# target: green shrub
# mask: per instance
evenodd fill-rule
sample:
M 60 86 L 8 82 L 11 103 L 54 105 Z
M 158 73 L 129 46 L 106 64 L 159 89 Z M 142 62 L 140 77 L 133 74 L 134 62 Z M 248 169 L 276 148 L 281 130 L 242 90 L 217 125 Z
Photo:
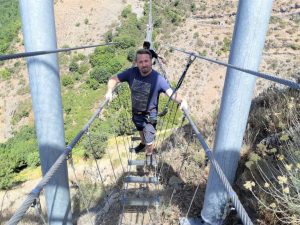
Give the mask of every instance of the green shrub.
M 96 159 L 100 159 L 104 155 L 106 147 L 107 147 L 107 139 L 108 141 L 107 135 L 101 132 L 98 131 L 100 130 L 92 131 L 94 130 L 90 130 L 90 139 L 87 137 L 85 138 L 84 143 L 85 152 L 85 156 L 88 157 L 94 156 Z
M 86 56 L 84 54 L 80 53 L 76 54 L 74 54 L 72 58 L 72 62 L 76 62 L 77 63 L 79 61 L 85 60 L 86 58 Z
M 36 140 L 35 129 L 32 127 L 24 126 L 11 138 L 5 143 L 0 145 L 0 189 L 5 189 L 11 187 L 16 181 L 14 178 L 17 173 L 29 165 L 38 165 L 39 161 L 37 156 L 38 152 L 37 144 Z
M 100 83 L 102 83 L 106 84 L 111 75 L 104 67 L 94 67 L 91 72 L 90 75 L 90 77 L 94 79 Z
M 72 72 L 78 72 L 79 66 L 77 62 L 73 61 L 72 61 L 69 66 L 69 71 Z
M 2 170 L 0 172 L 0 189 L 8 189 L 13 185 L 14 179 L 13 180 L 14 176 L 10 171 L 6 171 Z M 6 164 L 2 164 L 3 166 Z
M 60 53 L 60 55 L 71 55 L 71 51 L 68 51 Z M 62 47 L 63 49 L 67 49 L 71 47 L 70 46 L 66 44 L 65 43 Z
M 40 165 L 40 160 L 39 153 L 37 150 L 36 152 L 32 152 L 27 155 L 26 157 L 26 161 L 28 166 L 34 168 Z
M 115 133 L 117 135 L 132 134 L 134 127 L 133 123 L 129 120 L 127 119 L 131 117 L 131 103 L 130 90 L 128 86 L 129 85 L 122 84 L 118 89 L 117 93 L 118 93 L 116 98 L 111 102 L 110 106 L 106 112 L 105 111 L 104 115 L 110 125 L 109 129 L 111 133 Z
M 28 117 L 32 107 L 31 106 L 31 100 L 27 99 L 29 100 L 27 100 L 20 102 L 20 103 L 17 108 L 14 115 L 13 114 L 12 120 L 12 124 L 14 124 L 14 125 L 18 123 L 22 118 L 27 117 Z
M 115 37 L 113 41 L 117 43 L 116 46 L 120 48 L 125 49 L 132 47 L 135 47 L 136 45 L 135 39 L 132 36 L 128 35 L 123 35 L 121 36 Z
M 74 84 L 74 80 L 73 76 L 69 75 L 63 75 L 61 79 L 62 79 L 62 85 L 65 86 L 72 86 Z
M 125 7 L 121 13 L 121 16 L 125 18 L 127 18 L 131 12 L 132 10 L 131 5 L 128 5 L 126 8 Z
M 81 80 L 83 76 L 81 76 L 83 75 L 77 72 L 76 72 L 72 74 L 74 75 L 73 76 L 76 81 L 77 81 Z
M 89 65 L 87 64 L 81 64 L 78 70 L 79 75 L 80 74 L 83 74 L 87 72 L 89 69 Z
M 30 93 L 30 90 L 29 85 L 25 85 L 27 86 L 22 86 L 22 87 L 18 89 L 17 93 L 18 95 L 22 95 Z
M 2 69 L 0 69 L 0 79 L 3 80 L 9 80 L 11 77 L 11 72 L 6 68 Z
M 191 12 L 195 12 L 196 11 L 196 7 L 195 3 L 191 3 L 190 8 Z
M 104 34 L 105 42 L 107 43 L 112 42 L 113 38 L 113 35 L 112 30 L 110 30 Z
M 86 82 L 88 84 L 89 88 L 94 89 L 92 90 L 96 90 L 100 87 L 100 83 L 96 80 L 95 79 L 90 77 Z
M 166 16 L 169 21 L 174 24 L 176 25 L 180 24 L 178 23 L 181 22 L 181 17 L 178 13 L 177 11 L 173 11 L 170 7 L 167 7 L 165 13 Z
M 154 28 L 158 28 L 161 27 L 162 23 L 162 19 L 163 18 L 159 17 L 154 19 L 154 23 L 153 24 Z
M 64 112 L 68 115 L 71 111 L 72 110 L 71 106 L 65 106 L 64 108 Z
M 18 34 L 18 32 L 21 26 L 20 15 L 19 17 L 18 1 L 16 0 L 1 0 L 0 3 L 0 28 L 1 26 L 0 33 L 0 54 L 2 54 L 6 53 L 10 45 L 14 38 L 16 38 Z
M 92 66 L 92 67 L 101 66 L 105 66 L 106 63 L 114 58 L 115 55 L 114 52 L 113 48 L 103 47 L 100 47 L 96 48 L 94 53 L 92 54 L 90 58 L 90 62 Z
M 295 44 L 291 44 L 290 47 L 291 48 L 294 50 L 300 50 L 300 45 Z
M 177 7 L 178 7 L 178 6 L 180 2 L 180 0 L 175 0 L 174 6 Z
M 127 59 L 129 62 L 133 62 L 135 60 L 136 50 L 134 48 L 130 48 L 127 55 Z
M 108 71 L 109 72 L 111 73 L 109 74 L 115 74 L 121 70 L 122 68 L 123 63 L 124 65 L 124 60 L 121 58 L 115 57 L 117 58 L 113 58 L 115 59 L 109 61 L 107 66 L 106 67 Z
M 226 36 L 223 40 L 223 48 L 222 46 L 221 51 L 226 52 L 228 52 L 230 50 L 231 40 L 227 37 Z
M 69 62 L 69 58 L 67 52 L 63 53 L 65 54 L 59 54 L 58 57 L 60 66 L 61 65 L 67 65 Z

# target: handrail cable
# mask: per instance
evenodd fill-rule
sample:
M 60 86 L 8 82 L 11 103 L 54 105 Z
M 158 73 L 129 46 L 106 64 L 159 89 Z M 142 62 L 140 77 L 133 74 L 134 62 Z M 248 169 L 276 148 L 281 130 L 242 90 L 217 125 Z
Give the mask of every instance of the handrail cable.
M 193 57 L 191 54 L 190 56 L 184 70 L 177 83 L 176 86 L 173 91 L 170 97 L 169 98 L 167 103 L 165 107 L 164 106 L 164 110 L 160 113 L 159 114 L 158 116 L 163 116 L 168 112 L 168 108 L 171 100 L 173 96 L 178 90 L 181 86 L 184 79 L 189 68 L 194 61 L 195 61 L 196 57 Z
M 32 208 L 33 206 L 35 211 L 36 216 L 38 216 L 41 220 L 43 225 L 47 225 L 47 224 L 42 214 L 41 203 L 40 205 L 40 200 L 39 196 L 38 196 L 33 203 L 33 204 Z
M 36 51 L 30 52 L 18 53 L 14 54 L 0 55 L 0 61 L 5 61 L 5 60 L 21 58 L 36 56 L 41 55 L 56 53 L 70 51 L 82 49 L 92 48 L 102 46 L 107 46 L 114 45 L 117 43 L 110 42 L 112 43 L 98 44 L 94 45 L 84 46 L 69 48 L 65 48 L 53 50 Z
M 187 219 L 189 213 L 191 209 L 191 207 L 193 203 L 197 193 L 200 186 L 200 181 L 197 186 L 196 190 L 195 190 L 192 198 L 187 212 L 185 216 L 183 221 L 185 222 L 183 222 L 184 224 Z
M 160 60 L 158 59 L 157 58 L 158 65 L 161 71 L 161 73 L 166 80 L 167 78 L 166 73 L 165 69 L 164 69 L 162 64 Z
M 226 63 L 213 59 L 202 56 L 193 52 L 189 52 L 182 49 L 173 47 L 168 45 L 164 45 L 167 47 L 174 50 L 193 56 L 210 62 L 225 66 L 229 68 L 235 69 L 255 76 L 278 83 L 282 84 L 291 88 L 297 89 L 300 90 L 300 84 L 297 83 L 292 81 L 277 77 L 274 77 L 276 76 L 270 74 L 262 73 L 255 71 L 247 69 L 246 69 Z
M 103 103 L 99 105 L 98 109 L 96 111 L 89 120 L 83 127 L 71 142 L 65 149 L 63 153 L 58 157 L 56 161 L 50 168 L 47 172 L 42 179 L 35 187 L 27 196 L 20 207 L 16 210 L 14 214 L 10 219 L 7 224 L 8 225 L 14 225 L 18 223 L 22 218 L 34 200 L 39 194 L 44 187 L 50 180 L 54 174 L 59 168 L 66 159 L 67 157 L 71 152 L 74 147 L 93 122 L 99 115 L 102 110 L 108 103 L 108 99 L 106 99 Z M 117 87 L 113 90 L 114 91 L 115 91 Z
M 195 133 L 197 138 L 202 146 L 207 156 L 211 162 L 211 163 L 214 167 L 220 179 L 226 190 L 242 221 L 244 225 L 253 225 L 253 224 L 246 211 L 238 198 L 237 194 L 236 194 L 218 163 L 214 157 L 213 153 L 212 152 L 209 148 L 204 139 L 202 135 L 199 131 L 196 125 L 192 119 L 187 109 L 183 109 L 183 111 L 191 126 Z
M 183 157 L 182 163 L 178 172 L 176 173 L 180 174 L 182 168 L 185 161 L 185 156 L 186 158 L 187 151 L 190 145 L 191 138 L 189 138 L 188 141 L 187 145 L 183 154 L 184 159 Z M 180 127 L 178 128 L 178 132 L 175 133 L 180 133 L 180 134 L 182 133 L 183 125 L 185 119 L 184 115 L 182 118 Z M 176 189 L 174 186 L 172 193 L 170 197 L 170 200 L 168 204 L 168 207 L 170 207 L 173 198 L 176 190 Z M 165 214 L 162 219 L 164 220 L 165 218 Z M 168 169 L 169 171 L 170 166 L 170 164 Z M 160 172 L 163 173 L 163 172 L 164 171 Z M 167 171 L 166 174 L 168 173 Z
M 3 194 L 1 203 L 0 214 L 0 219 L 2 219 L 2 214 L 3 216 L 2 212 L 3 210 L 4 200 L 8 192 L 8 191 L 7 189 L 4 193 L 4 196 Z
M 99 107 L 88 122 L 65 149 L 65 150 L 58 158 L 39 183 L 29 194 L 19 209 L 15 213 L 8 222 L 8 225 L 17 224 L 22 218 L 32 203 L 39 195 L 41 191 L 71 152 L 73 148 L 84 134 L 87 133 L 91 145 L 91 141 L 88 129 L 103 108 L 108 102 L 106 99 Z M 236 194 L 232 188 L 226 177 L 205 141 L 192 120 L 187 110 L 183 109 L 185 115 L 192 127 L 199 141 L 203 147 L 206 154 L 215 168 L 226 190 L 242 220 L 245 225 L 251 225 L 253 224 L 247 214 L 240 202 Z M 269 75 L 238 67 L 205 57 L 201 56 L 197 54 L 168 46 L 170 48 L 190 55 L 189 60 L 178 82 L 163 111 L 158 116 L 163 116 L 167 113 L 170 102 L 173 96 L 180 87 L 190 66 L 196 58 L 202 59 L 225 66 L 260 77 L 262 78 L 280 83 L 296 89 L 300 89 L 300 85 L 294 82 Z M 102 46 L 114 45 L 116 43 L 106 43 L 108 44 L 103 44 L 61 49 L 46 51 L 29 52 L 6 55 L 0 55 L 0 61 L 24 57 L 28 57 L 74 50 Z M 83 193 L 78 182 L 72 158 L 70 161 L 74 174 L 77 185 L 83 197 Z M 112 169 L 115 177 L 115 181 L 117 182 L 117 178 L 114 169 L 110 153 L 108 153 Z M 196 189 L 188 210 L 186 218 L 188 214 L 197 191 L 199 188 L 199 184 Z M 178 107 L 177 108 L 173 120 L 172 125 L 174 125 L 175 118 L 177 113 Z M 170 121 L 168 120 L 163 138 L 164 139 L 168 125 Z M 87 205 L 86 209 L 89 215 L 90 214 Z M 123 205 L 122 215 L 125 207 Z M 89 218 L 92 225 L 93 223 L 90 217 Z M 175 102 L 172 102 L 172 109 Z M 147 31 L 152 33 L 152 29 Z M 117 145 L 118 153 L 119 153 L 118 144 Z M 159 171 L 162 172 L 162 166 Z M 170 119 L 171 114 L 169 114 L 169 119 Z M 150 19 L 152 20 L 152 14 Z M 122 164 L 123 172 L 124 170 L 123 166 Z M 102 179 L 101 175 L 100 173 L 101 181 Z M 122 224 L 123 215 L 121 221 Z M 86 199 L 84 199 L 86 204 Z M 116 136 L 115 138 L 117 143 Z M 119 158 L 121 159 L 119 154 Z
M 163 116 L 168 112 L 168 110 L 172 97 L 177 91 L 181 86 L 188 70 L 189 68 L 195 60 L 197 58 L 190 56 L 184 70 L 183 71 L 180 77 L 172 94 L 169 98 L 167 103 L 163 110 L 158 116 L 162 117 Z M 174 102 L 173 100 L 172 104 L 172 108 L 173 108 Z M 176 110 L 176 115 L 177 113 L 178 107 Z M 167 129 L 168 124 L 167 122 L 166 129 Z M 165 119 L 164 121 L 163 119 L 163 125 L 164 123 Z M 163 126 L 162 124 L 162 128 L 163 130 Z M 169 122 L 169 117 L 168 120 Z M 170 115 L 169 116 L 170 118 Z
M 105 198 L 104 199 L 106 203 L 104 206 L 97 214 L 98 216 L 98 214 L 102 216 L 104 212 L 105 215 L 105 211 L 107 211 L 111 203 L 110 202 L 110 198 L 113 197 L 114 193 L 113 189 L 108 195 L 108 193 L 105 186 L 103 177 L 102 177 L 101 173 L 96 157 L 96 152 L 92 143 L 91 135 L 88 129 L 86 133 L 88 137 L 88 138 L 93 154 L 92 154 L 95 161 L 98 173 L 100 177 L 103 189 L 105 194 Z M 123 166 L 123 164 L 120 157 L 119 149 L 116 150 L 118 150 L 118 153 L 121 164 L 122 165 L 123 173 L 125 173 Z M 116 173 L 115 175 L 113 164 L 111 163 L 112 169 L 115 176 L 116 179 Z M 117 141 L 116 136 L 114 136 L 116 143 Z M 109 157 L 110 155 L 110 153 L 108 151 Z M 118 148 L 118 142 L 117 144 L 117 148 Z M 110 157 L 110 163 L 111 161 L 112 163 L 111 159 Z M 115 128 L 114 131 L 116 132 Z M 100 119 L 99 116 L 98 118 Z M 117 180 L 116 181 L 117 183 Z
M 179 79 L 173 92 L 169 98 L 168 97 L 168 101 L 164 109 L 159 115 L 160 117 L 165 115 L 168 111 L 169 105 L 171 101 L 172 97 L 178 90 L 181 86 L 184 80 L 188 70 L 192 63 L 195 61 L 196 57 L 190 56 L 182 74 Z M 168 126 L 170 118 L 170 113 L 169 115 L 162 140 L 164 140 L 166 132 L 166 130 Z M 180 105 L 177 105 L 176 112 L 173 119 L 172 126 L 174 125 L 175 119 L 175 118 L 177 114 L 178 106 Z M 159 173 L 158 171 L 159 177 L 161 173 L 163 168 L 163 164 L 160 168 Z M 171 107 L 173 110 L 174 102 L 175 101 L 172 101 L 172 105 Z M 160 152 L 160 158 L 162 158 L 162 154 Z M 162 124 L 162 128 L 163 130 L 163 126 Z M 163 121 L 164 123 L 164 120 Z M 161 142 L 162 144 L 162 141 Z

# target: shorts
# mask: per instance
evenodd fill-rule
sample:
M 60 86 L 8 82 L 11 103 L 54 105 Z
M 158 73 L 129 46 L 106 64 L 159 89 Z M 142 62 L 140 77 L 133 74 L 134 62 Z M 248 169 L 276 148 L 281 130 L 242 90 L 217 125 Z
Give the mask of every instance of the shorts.
M 138 131 L 142 131 L 144 136 L 146 145 L 151 145 L 155 138 L 156 128 L 156 114 L 152 115 L 145 115 L 133 114 L 132 120 L 134 123 Z

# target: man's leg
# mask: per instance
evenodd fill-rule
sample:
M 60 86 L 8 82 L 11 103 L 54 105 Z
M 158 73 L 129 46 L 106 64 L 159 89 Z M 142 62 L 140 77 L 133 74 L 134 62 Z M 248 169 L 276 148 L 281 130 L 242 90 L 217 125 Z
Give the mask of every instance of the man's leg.
M 153 143 L 149 144 L 146 144 L 146 150 L 145 151 L 147 155 L 151 155 L 153 153 L 154 145 Z
M 139 131 L 139 134 L 141 138 L 141 141 L 139 145 L 134 148 L 135 149 L 135 153 L 138 153 L 144 150 L 146 146 L 145 141 L 144 134 L 143 136 L 143 131 Z
M 146 147 L 145 151 L 146 153 L 146 163 L 147 165 L 156 164 L 156 161 L 155 163 L 153 162 L 154 144 L 153 144 L 155 136 L 156 131 L 153 125 L 149 123 L 149 124 L 146 125 L 143 130 L 143 134 L 145 139 Z
M 146 165 L 150 166 L 152 163 L 153 146 L 153 144 L 148 144 L 150 145 L 146 145 L 145 151 L 146 155 L 145 153 L 146 162 Z
M 154 153 L 154 144 L 149 144 L 151 145 L 146 145 L 146 165 L 149 165 L 156 166 L 157 164 L 155 151 Z
M 145 144 L 145 140 L 144 136 L 143 131 L 139 131 L 139 134 L 141 139 L 141 143 L 144 144 Z
M 141 141 L 139 145 L 134 148 L 135 152 L 136 153 L 140 153 L 138 152 L 144 151 L 146 145 L 145 144 L 145 139 L 143 134 L 144 120 L 142 116 L 140 115 L 133 115 L 133 118 L 132 119 L 136 127 L 139 132 L 140 138 L 141 136 Z

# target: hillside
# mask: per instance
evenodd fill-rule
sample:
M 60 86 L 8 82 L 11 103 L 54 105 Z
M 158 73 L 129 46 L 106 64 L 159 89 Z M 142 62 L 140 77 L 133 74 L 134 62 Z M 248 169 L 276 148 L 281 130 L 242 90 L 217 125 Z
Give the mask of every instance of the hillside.
M 59 48 L 68 46 L 73 47 L 101 43 L 104 41 L 103 35 L 112 27 L 118 26 L 119 17 L 124 7 L 130 4 L 134 12 L 141 16 L 144 3 L 137 0 L 130 0 L 126 1 L 118 0 L 114 1 L 102 0 L 100 1 L 68 0 L 63 1 L 56 1 L 55 8 L 55 13 L 57 37 L 57 44 Z M 12 60 L 4 63 L 2 68 L 10 71 L 9 79 L 0 78 L 0 96 L 4 100 L 0 102 L 0 143 L 5 142 L 8 138 L 12 137 L 13 132 L 19 130 L 21 126 L 33 123 L 33 116 L 31 110 L 31 103 L 29 91 L 29 82 L 25 60 Z M 20 34 L 17 40 L 12 43 L 11 49 L 15 52 L 23 52 L 24 48 L 21 44 L 22 35 Z M 87 50 L 81 50 L 80 53 L 87 55 L 91 53 L 92 49 Z M 68 70 L 61 62 L 61 74 Z M 23 112 L 26 116 L 20 115 Z
M 155 29 L 157 51 L 166 58 L 167 62 L 165 66 L 168 75 L 172 81 L 176 81 L 184 68 L 187 57 L 181 53 L 171 52 L 162 46 L 169 45 L 200 53 L 212 58 L 226 62 L 228 59 L 230 43 L 238 1 L 209 1 L 198 0 L 194 1 L 169 1 L 173 4 L 178 3 L 177 7 L 179 11 L 184 7 L 190 9 L 179 19 L 173 23 L 165 23 L 161 21 L 162 26 Z M 58 46 L 77 46 L 104 42 L 108 30 L 115 30 L 120 24 L 120 13 L 128 4 L 132 5 L 132 11 L 137 13 L 139 17 L 143 15 L 143 8 L 145 1 L 133 0 L 100 1 L 72 0 L 57 0 L 55 6 L 55 10 Z M 281 77 L 297 80 L 300 76 L 298 68 L 300 61 L 299 51 L 300 47 L 300 6 L 297 0 L 279 0 L 274 2 L 274 5 L 260 70 L 267 73 L 276 74 Z M 208 122 L 205 128 L 211 145 L 213 129 L 211 122 L 215 120 L 218 110 L 226 69 L 197 59 L 191 67 L 180 91 L 188 100 L 193 115 L 199 123 Z M 33 125 L 27 73 L 24 60 L 7 62 L 2 66 L 11 70 L 11 78 L 0 80 L 0 95 L 3 100 L 0 104 L 0 143 L 6 141 L 23 126 L 27 124 Z M 99 100 L 104 95 L 103 86 L 91 93 L 80 89 L 83 82 L 81 78 L 87 75 L 87 70 L 91 70 L 88 56 L 93 50 L 86 50 L 60 56 L 62 83 L 66 84 L 63 94 L 66 103 L 65 110 L 66 121 L 76 128 L 68 136 L 68 141 L 78 131 L 77 127 L 87 119 L 89 114 L 78 109 L 68 108 L 69 104 L 75 96 L 86 96 L 84 100 L 95 107 Z M 4 208 L 19 206 L 20 200 L 15 199 L 23 195 L 32 188 L 36 180 L 21 184 L 22 192 L 19 186 L 5 194 L 1 193 L 1 198 L 8 198 L 15 203 L 11 206 L 5 203 Z M 83 67 L 88 65 L 84 75 L 80 74 L 70 74 L 71 60 L 77 58 L 76 63 Z M 256 97 L 272 83 L 258 78 L 255 94 Z M 14 42 L 11 48 L 16 51 L 23 51 L 20 38 Z M 95 173 L 82 161 L 83 167 L 80 176 L 84 176 L 83 172 Z M 203 177 L 207 176 L 204 166 L 201 162 L 203 190 L 206 182 Z M 76 84 L 68 86 L 68 77 L 78 75 L 73 82 Z M 163 0 L 156 0 L 157 8 L 165 8 Z M 41 174 L 31 175 L 26 174 L 22 176 L 38 178 Z M 193 160 L 191 154 L 189 159 L 197 166 L 198 159 Z M 155 15 L 154 19 L 159 19 L 161 15 Z M 82 114 L 80 118 L 75 116 L 75 114 Z M 196 187 L 192 185 L 187 187 L 191 189 Z M 67 113 L 72 110 L 71 116 Z
M 220 3 L 213 1 L 207 2 L 198 0 L 194 2 L 195 6 L 194 10 L 188 14 L 188 17 L 178 24 L 159 28 L 154 32 L 158 33 L 155 41 L 160 46 L 157 51 L 167 59 L 166 72 L 171 79 L 176 80 L 182 72 L 188 57 L 181 53 L 170 53 L 168 49 L 161 47 L 167 45 L 179 47 L 191 51 L 198 52 L 207 56 L 226 62 L 228 58 L 231 37 L 233 30 L 235 15 L 237 8 L 237 1 L 224 1 Z M 142 13 L 143 1 L 134 0 L 130 1 L 92 1 L 66 0 L 57 2 L 55 6 L 57 37 L 58 46 L 77 46 L 96 43 L 100 43 L 103 39 L 103 34 L 118 25 L 118 17 L 122 8 L 127 4 L 131 4 L 134 11 L 141 17 Z M 296 79 L 299 75 L 297 69 L 300 60 L 299 53 L 299 4 L 296 0 L 290 1 L 283 0 L 275 2 L 264 51 L 262 64 L 260 70 L 267 73 L 276 74 L 283 77 Z M 181 92 L 188 99 L 191 110 L 197 117 L 210 119 L 212 114 L 218 107 L 226 69 L 197 59 L 192 66 L 184 83 Z M 17 131 L 22 125 L 32 122 L 32 112 L 16 120 L 12 118 L 20 109 L 27 112 L 30 105 L 28 82 L 24 61 L 20 60 L 20 62 L 12 61 L 4 65 L 10 69 L 15 68 L 12 72 L 12 78 L 6 81 L 0 81 L 0 95 L 3 99 L 0 104 L 0 143 L 11 137 L 13 130 Z M 256 90 L 257 94 L 272 83 L 258 79 Z M 18 44 L 13 48 L 20 51 L 24 49 Z M 93 50 L 82 50 L 82 54 L 88 54 Z M 61 67 L 61 74 L 65 70 Z M 158 0 L 158 5 L 162 4 Z
M 222 61 L 227 63 L 229 54 L 230 42 L 233 31 L 238 1 L 195 1 L 197 10 L 190 15 L 187 19 L 174 30 L 167 27 L 159 34 L 159 43 L 162 45 L 170 45 L 176 47 L 206 55 L 208 57 Z M 297 68 L 300 62 L 299 48 L 300 46 L 300 19 L 299 15 L 300 11 L 299 3 L 296 1 L 275 1 L 274 4 L 261 65 L 260 71 L 271 74 L 275 74 L 282 77 L 296 80 L 300 76 Z M 210 118 L 219 105 L 226 69 L 223 67 L 199 60 L 193 64 L 183 85 L 182 92 L 189 100 L 192 111 L 199 118 Z M 170 53 L 162 48 L 161 51 L 165 53 L 168 63 L 166 70 L 169 75 L 177 79 L 182 72 L 187 59 L 186 55 L 176 52 Z M 256 95 L 272 83 L 258 78 L 256 89 Z

